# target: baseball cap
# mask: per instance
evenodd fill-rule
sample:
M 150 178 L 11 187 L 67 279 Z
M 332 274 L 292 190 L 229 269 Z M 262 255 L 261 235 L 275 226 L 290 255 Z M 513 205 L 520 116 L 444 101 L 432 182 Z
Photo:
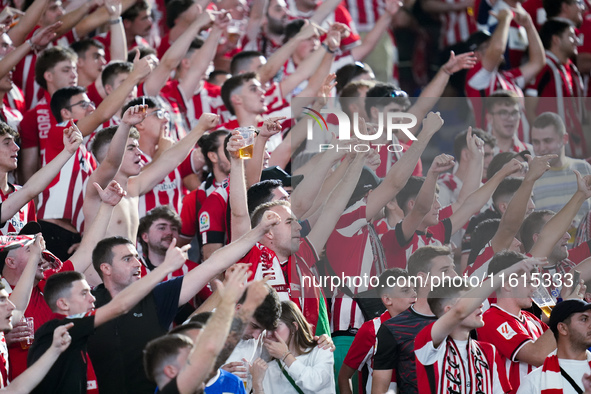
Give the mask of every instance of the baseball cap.
M 381 183 L 382 179 L 377 176 L 373 170 L 368 167 L 364 166 L 361 173 L 359 180 L 351 197 L 347 206 L 351 206 L 352 205 L 364 197 L 369 191 L 374 189 Z
M 551 330 L 555 333 L 557 333 L 557 327 L 558 323 L 562 322 L 572 315 L 572 314 L 579 313 L 589 310 L 591 310 L 591 304 L 579 299 L 568 299 L 570 300 L 565 300 L 559 303 L 553 308 L 550 316 L 548 325 Z
M 289 174 L 278 166 L 274 166 L 265 169 L 262 171 L 260 180 L 262 181 L 267 180 L 271 180 L 276 179 L 281 181 L 284 186 L 291 186 L 295 187 L 303 179 L 304 175 L 297 175 L 293 176 Z
M 18 234 L 11 234 L 3 236 L 0 236 L 0 274 L 3 269 L 5 264 L 5 260 L 9 251 L 32 244 L 34 242 L 36 234 L 41 233 L 42 229 L 38 222 L 32 221 L 26 224 L 19 232 Z M 63 263 L 59 259 L 59 258 L 47 250 L 43 250 L 42 253 L 42 257 L 46 262 L 50 263 L 51 268 L 58 270 L 60 269 Z

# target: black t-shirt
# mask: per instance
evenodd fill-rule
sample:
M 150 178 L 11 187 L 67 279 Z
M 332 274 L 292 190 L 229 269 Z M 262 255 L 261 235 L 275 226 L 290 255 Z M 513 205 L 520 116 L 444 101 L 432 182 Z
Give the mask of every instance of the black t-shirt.
M 180 394 L 180 391 L 178 390 L 177 383 L 177 377 L 175 376 L 169 383 L 164 386 L 164 388 L 160 389 L 155 393 L 157 394 Z
M 383 323 L 380 327 L 377 334 L 377 349 L 374 358 L 374 370 L 384 370 L 395 369 L 396 373 L 398 390 L 399 394 L 413 393 L 417 393 L 414 345 L 414 339 L 419 332 L 425 327 L 436 320 L 436 316 L 428 316 L 417 313 L 412 307 Z
M 68 330 L 72 340 L 68 348 L 58 358 L 40 384 L 31 393 L 47 394 L 52 393 L 61 394 L 65 393 L 72 394 L 82 394 L 87 392 L 87 340 L 94 331 L 94 311 L 88 313 L 64 318 L 60 315 L 54 314 L 54 318 L 43 325 L 35 332 L 35 340 L 28 352 L 27 362 L 29 367 L 39 359 L 52 344 L 54 331 L 59 326 L 73 322 L 74 326 Z
M 159 284 L 151 292 L 126 314 L 110 321 L 97 328 L 94 335 L 88 340 L 88 352 L 91 358 L 101 393 L 140 393 L 153 394 L 157 386 L 147 379 L 143 367 L 143 350 L 146 344 L 151 340 L 166 334 L 177 312 L 183 277 L 179 277 Z M 101 284 L 91 292 L 96 298 L 95 306 L 99 308 L 111 300 L 110 292 Z

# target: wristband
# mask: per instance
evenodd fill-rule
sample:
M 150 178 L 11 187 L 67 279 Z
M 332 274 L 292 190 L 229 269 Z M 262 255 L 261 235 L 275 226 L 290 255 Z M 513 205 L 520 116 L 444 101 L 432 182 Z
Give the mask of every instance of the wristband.
M 442 69 L 447 75 L 451 76 L 454 74 L 450 72 L 446 69 L 442 67 Z
M 337 52 L 335 51 L 330 49 L 329 46 L 325 43 L 321 43 L 322 47 L 324 47 L 326 51 L 332 54 L 334 54 Z
M 112 25 L 117 24 L 121 22 L 122 22 L 122 18 L 121 17 L 117 17 L 119 18 L 111 20 L 108 22 Z
M 291 354 L 292 354 L 291 351 L 288 350 L 284 355 L 282 359 L 282 362 L 285 362 L 286 357 Z

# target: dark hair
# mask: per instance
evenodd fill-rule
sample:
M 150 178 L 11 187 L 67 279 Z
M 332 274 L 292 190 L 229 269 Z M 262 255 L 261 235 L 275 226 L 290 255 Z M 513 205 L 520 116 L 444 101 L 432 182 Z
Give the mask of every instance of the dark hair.
M 408 180 L 406 184 L 399 192 L 396 196 L 396 201 L 398 205 L 403 211 L 406 216 L 409 212 L 407 206 L 408 201 L 415 198 L 418 194 L 425 180 L 424 177 L 411 176 Z
M 242 51 L 233 56 L 231 61 L 230 68 L 230 73 L 235 76 L 248 69 L 252 59 L 264 56 L 261 52 L 257 51 Z
M 539 210 L 531 213 L 526 217 L 522 224 L 520 231 L 520 239 L 524 248 L 524 252 L 529 252 L 532 248 L 535 242 L 533 238 L 534 234 L 539 234 L 547 222 L 547 220 L 545 220 L 545 216 L 554 216 L 555 212 L 548 210 Z
M 431 268 L 431 264 L 433 259 L 440 256 L 451 256 L 451 251 L 448 247 L 438 246 L 425 246 L 417 249 L 408 259 L 407 264 L 407 268 L 409 276 L 416 276 L 420 272 L 428 273 Z
M 190 323 L 202 324 L 204 326 L 206 325 L 210 318 L 213 314 L 213 312 L 207 311 L 203 312 L 202 312 L 195 315 L 190 318 Z
M 249 215 L 252 215 L 258 206 L 265 203 L 271 202 L 273 198 L 273 191 L 278 188 L 283 186 L 282 181 L 275 179 L 270 180 L 265 180 L 254 184 L 248 189 L 247 193 L 247 197 L 248 209 Z
M 544 112 L 536 117 L 533 123 L 532 128 L 537 128 L 541 129 L 545 128 L 549 126 L 553 126 L 557 134 L 562 137 L 566 134 L 566 130 L 564 122 L 558 114 L 550 112 Z
M 440 286 L 433 288 L 428 295 L 427 301 L 431 310 L 437 318 L 441 317 L 444 313 L 445 307 L 451 304 L 455 299 L 459 298 L 461 292 L 466 291 L 471 288 L 464 283 L 462 286 L 458 286 L 453 283 L 451 278 L 444 278 Z
M 154 48 L 146 46 L 140 46 L 133 49 L 136 49 L 128 51 L 127 61 L 131 63 L 135 60 L 136 53 L 135 50 L 139 51 L 140 55 L 139 57 L 140 59 L 149 55 L 152 55 L 157 56 L 157 52 Z
M 515 157 L 515 152 L 500 152 L 494 156 L 488 166 L 486 175 L 487 179 L 491 179 L 501 168 Z
M 177 334 L 186 335 L 186 331 L 193 330 L 199 330 L 204 329 L 205 325 L 199 322 L 190 320 L 190 322 L 179 325 L 175 327 L 168 332 L 168 335 Z M 212 312 L 208 312 L 206 313 L 210 313 Z
M 365 103 L 365 110 L 369 116 L 371 113 L 371 108 L 375 107 L 381 110 L 388 105 L 392 103 L 395 103 L 403 107 L 403 110 L 408 109 L 411 105 L 408 95 L 393 84 L 380 83 L 376 83 L 375 86 L 367 91 Z M 366 99 L 371 98 L 371 101 Z
M 154 339 L 147 343 L 147 344 L 143 351 L 143 363 L 146 376 L 149 380 L 155 383 L 159 380 L 158 378 L 163 372 L 164 366 L 175 361 L 175 360 L 182 348 L 193 348 L 193 341 L 188 336 L 179 334 L 168 334 Z
M 194 4 L 194 0 L 170 0 L 166 5 L 166 25 L 170 28 L 175 27 L 175 20 L 182 14 L 187 10 Z
M 101 81 L 103 86 L 108 85 L 112 86 L 115 80 L 119 74 L 125 73 L 130 74 L 133 68 L 133 64 L 131 62 L 115 61 L 105 66 L 101 74 Z
M 312 351 L 317 343 L 314 338 L 311 327 L 298 307 L 293 301 L 283 301 L 281 304 L 281 314 L 280 319 L 288 328 L 290 332 L 287 343 L 288 347 L 292 339 L 295 347 L 300 354 L 306 354 Z
M 542 3 L 548 19 L 555 18 L 561 13 L 561 9 L 563 4 L 571 5 L 577 1 L 575 0 L 543 0 Z
M 253 72 L 248 72 L 233 76 L 225 81 L 221 89 L 221 96 L 224 104 L 231 114 L 235 116 L 235 110 L 231 101 L 231 97 L 234 91 L 242 86 L 249 81 L 254 79 L 258 79 L 257 74 Z
M 408 273 L 405 269 L 397 268 L 386 269 L 378 278 L 378 283 L 377 292 L 380 297 L 386 293 L 391 289 L 397 287 L 392 285 L 393 283 L 395 284 L 398 277 L 408 277 Z M 395 279 L 393 281 L 389 278 Z
M 208 77 L 207 81 L 212 84 L 215 84 L 217 76 L 224 75 L 230 74 L 227 71 L 218 69 L 214 69 L 208 76 Z
M 465 130 L 455 136 L 454 142 L 454 157 L 457 163 L 461 162 L 461 154 L 463 150 L 467 148 L 467 143 L 466 138 L 468 130 Z M 481 129 L 477 128 L 472 128 L 472 134 L 478 137 L 483 140 L 484 144 L 488 145 L 492 148 L 494 148 L 496 144 L 496 138 L 490 134 Z
M 505 90 L 497 90 L 489 96 L 485 98 L 485 103 L 486 109 L 488 113 L 492 113 L 492 110 L 494 107 L 499 105 L 506 106 L 520 105 L 520 100 L 516 93 L 511 91 Z
M 276 206 L 285 206 L 291 209 L 291 204 L 287 201 L 281 200 L 277 200 L 261 204 L 257 206 L 252 214 L 251 219 L 251 224 L 253 228 L 257 226 L 262 220 L 264 213 L 272 208 Z
M 150 109 L 154 108 L 158 108 L 159 106 L 157 98 L 149 96 L 141 96 L 143 97 L 138 97 L 131 100 L 124 105 L 122 109 L 122 113 L 125 113 L 129 108 L 133 106 L 145 104 Z
M 272 287 L 266 284 L 269 293 L 255 311 L 253 317 L 257 322 L 261 324 L 264 329 L 271 331 L 276 329 L 282 310 L 281 302 L 277 293 Z M 248 288 L 239 300 L 237 304 L 244 304 L 248 292 Z
M 179 232 L 182 226 L 180 216 L 168 205 L 161 205 L 163 206 L 158 206 L 147 212 L 145 216 L 140 219 L 137 234 L 143 253 L 147 255 L 149 247 L 147 243 L 142 239 L 142 235 L 148 232 L 153 223 L 161 219 L 166 220 L 178 227 Z
M 8 135 L 12 137 L 16 140 L 19 136 L 19 133 L 9 125 L 7 123 L 0 121 L 0 136 Z
M 104 128 L 98 131 L 95 135 L 92 140 L 91 147 L 91 152 L 98 161 L 98 155 L 100 151 L 104 146 L 109 144 L 114 136 L 119 126 L 109 126 L 111 127 Z M 135 127 L 131 127 L 129 133 L 129 138 L 139 140 L 140 136 L 138 131 Z
M 292 38 L 300 32 L 305 23 L 305 19 L 297 19 L 288 23 L 285 27 L 283 43 L 285 44 L 286 43 Z
M 58 300 L 63 297 L 69 297 L 71 292 L 73 282 L 82 280 L 86 280 L 83 274 L 76 271 L 67 271 L 63 272 L 59 272 L 49 277 L 46 282 L 43 295 L 45 301 L 54 313 L 58 310 L 57 305 Z
M 500 219 L 487 219 L 478 224 L 472 232 L 470 253 L 468 259 L 468 265 L 472 265 L 475 261 L 484 247 L 490 242 L 496 233 L 499 227 L 500 223 Z
M 514 177 L 509 177 L 504 179 L 503 179 L 499 185 L 493 193 L 492 197 L 493 205 L 498 208 L 500 198 L 507 198 L 510 200 L 523 183 L 522 179 Z
M 64 122 L 61 114 L 61 110 L 65 108 L 71 108 L 71 99 L 73 96 L 86 93 L 86 88 L 79 86 L 71 86 L 59 89 L 52 95 L 50 105 L 51 111 L 58 123 Z
M 133 22 L 139 15 L 142 11 L 146 11 L 150 9 L 150 7 L 149 3 L 145 0 L 137 0 L 136 3 L 129 8 L 124 12 L 122 13 L 121 18 L 124 20 L 129 20 Z
M 76 41 L 70 44 L 70 48 L 76 53 L 78 57 L 85 57 L 87 52 L 91 47 L 95 47 L 99 49 L 104 49 L 104 45 L 100 42 L 94 39 L 84 39 L 82 40 Z
M 526 256 L 520 253 L 507 250 L 506 250 L 496 253 L 490 262 L 488 268 L 488 275 L 495 275 L 502 271 L 527 258 Z
M 548 19 L 542 26 L 539 31 L 539 35 L 543 45 L 544 49 L 549 50 L 552 45 L 552 41 L 554 36 L 558 36 L 568 29 L 573 26 L 571 23 L 560 20 L 554 19 Z
M 367 63 L 355 62 L 343 66 L 336 71 L 336 81 L 337 95 L 339 95 L 344 87 L 348 85 L 352 80 L 360 75 L 374 72 Z
M 356 98 L 360 97 L 360 88 L 367 88 L 368 92 L 377 83 L 374 81 L 362 80 L 351 82 L 344 86 L 340 92 L 339 98 L 338 98 L 342 111 L 346 113 L 351 119 L 354 114 L 350 113 L 349 105 L 351 101 L 351 98 Z
M 114 255 L 112 250 L 115 246 L 122 245 L 134 245 L 130 240 L 124 237 L 120 236 L 116 236 L 112 237 L 106 238 L 98 242 L 92 253 L 92 260 L 93 266 L 96 271 L 102 280 L 103 277 L 102 272 L 100 268 L 101 264 L 106 263 L 112 265 Z
M 213 164 L 208 156 L 208 153 L 211 152 L 217 153 L 217 151 L 222 144 L 219 140 L 220 135 L 221 136 L 225 137 L 231 134 L 229 130 L 225 129 L 219 129 L 207 134 L 202 135 L 198 141 L 198 144 L 201 149 L 206 164 L 209 171 L 213 171 Z
M 35 65 L 35 80 L 43 89 L 47 90 L 47 83 L 44 76 L 45 72 L 53 69 L 60 62 L 68 60 L 74 63 L 77 63 L 77 55 L 70 48 L 66 48 L 59 46 L 55 46 L 42 51 L 41 53 L 37 58 Z

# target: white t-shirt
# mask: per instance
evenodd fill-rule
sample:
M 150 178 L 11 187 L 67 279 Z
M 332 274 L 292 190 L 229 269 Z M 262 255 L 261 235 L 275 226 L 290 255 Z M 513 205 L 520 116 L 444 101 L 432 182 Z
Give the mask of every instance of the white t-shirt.
M 591 369 L 587 360 L 575 360 L 559 359 L 559 364 L 563 370 L 565 370 L 578 385 L 583 390 L 582 380 L 584 373 L 591 373 Z M 541 387 L 542 367 L 539 367 L 522 379 L 521 384 L 516 394 L 539 394 L 541 391 Z M 567 380 L 562 376 L 563 394 L 577 394 L 577 392 Z

